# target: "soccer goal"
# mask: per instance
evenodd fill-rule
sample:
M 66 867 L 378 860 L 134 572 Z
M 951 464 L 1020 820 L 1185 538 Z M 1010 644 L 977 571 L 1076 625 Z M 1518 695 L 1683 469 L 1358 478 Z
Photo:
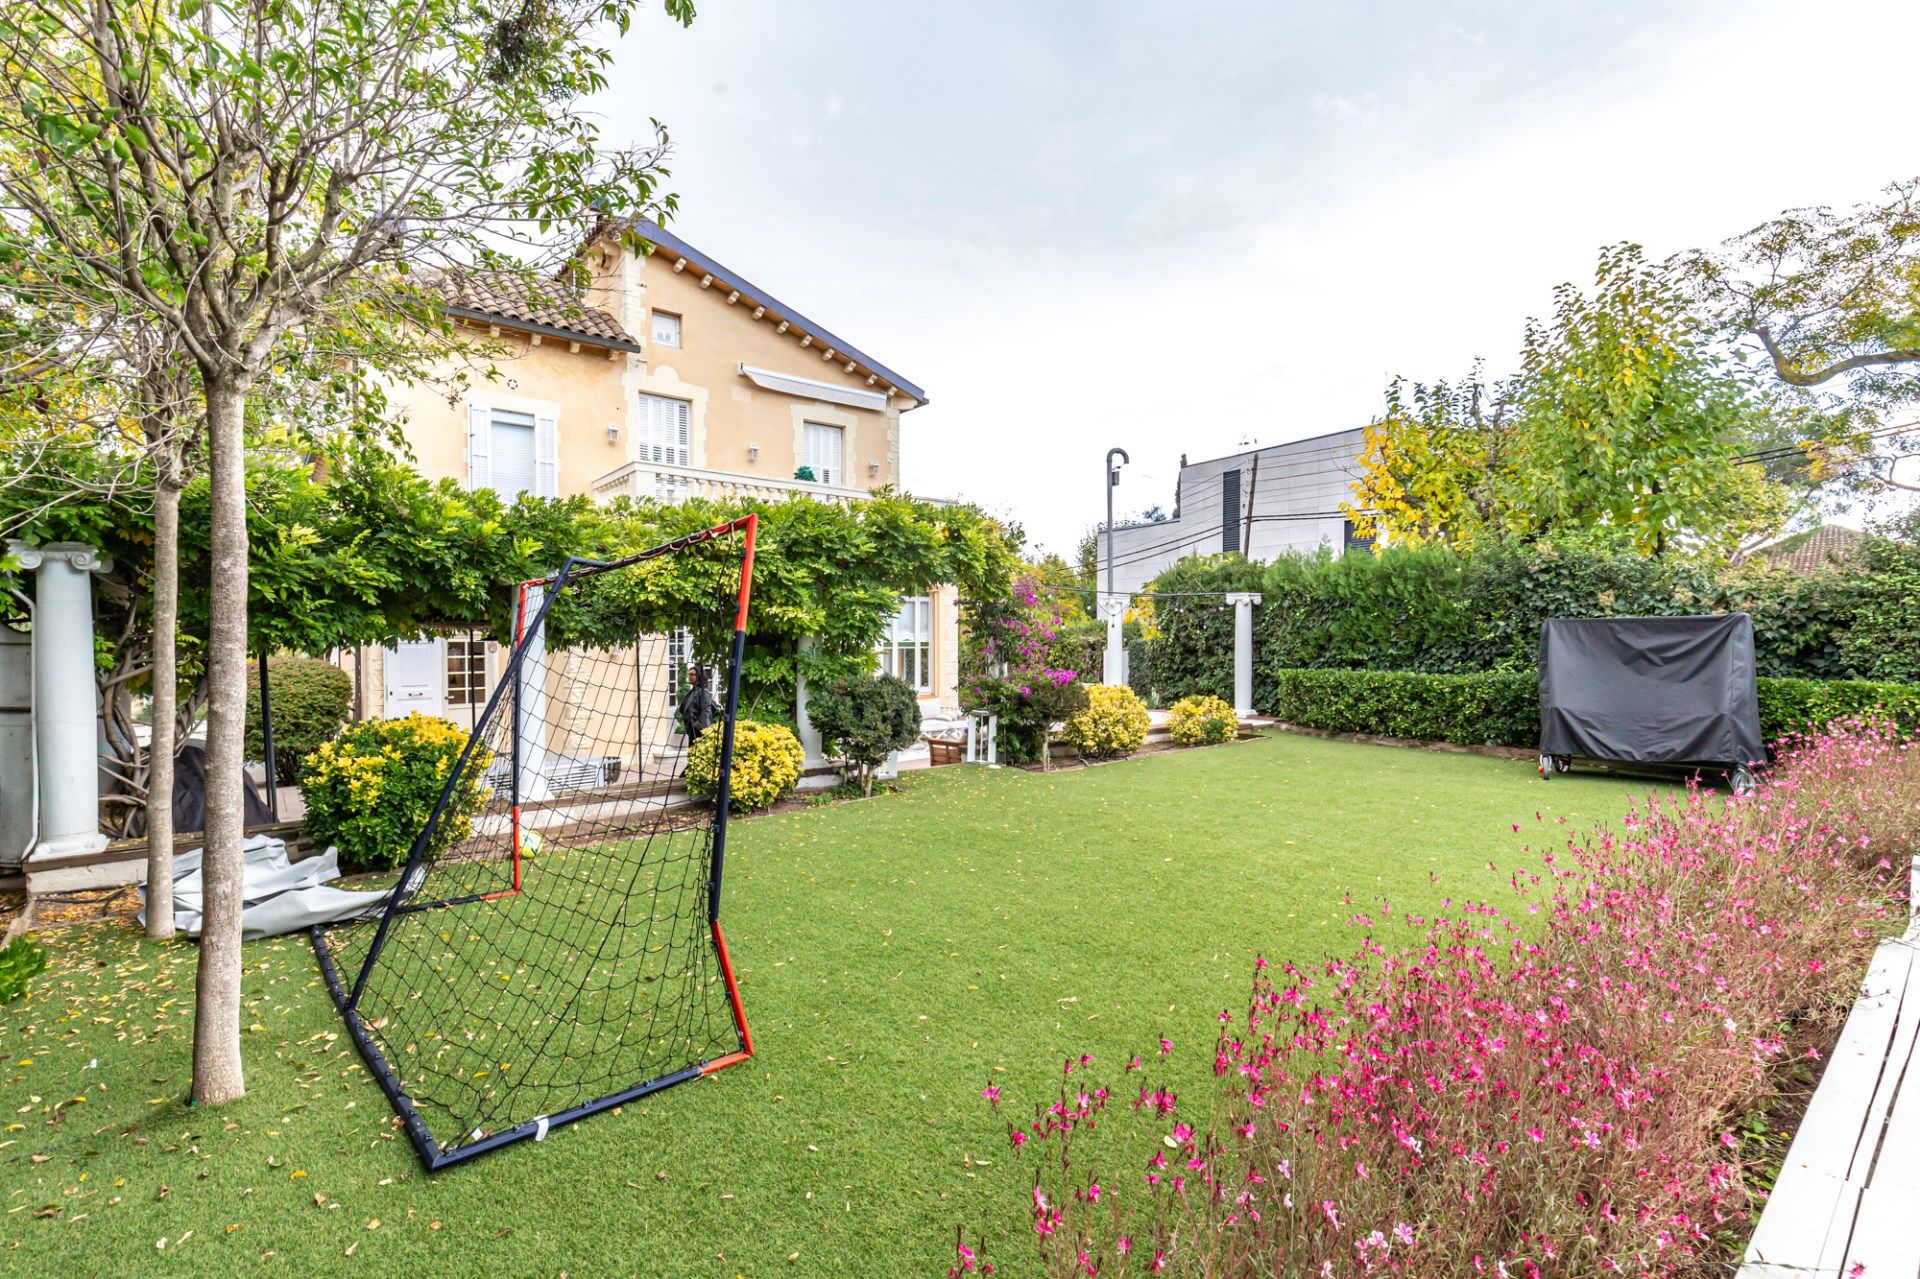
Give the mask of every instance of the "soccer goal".
M 733 740 L 751 588 L 756 519 L 750 515 L 611 562 L 570 559 L 553 576 L 522 584 L 513 608 L 512 637 L 487 658 L 491 695 L 378 914 L 312 931 L 321 969 L 353 1039 L 429 1169 L 443 1168 L 748 1059 L 753 1049 L 719 918 Z M 717 794 L 711 804 L 691 802 L 680 782 L 695 735 L 719 754 Z

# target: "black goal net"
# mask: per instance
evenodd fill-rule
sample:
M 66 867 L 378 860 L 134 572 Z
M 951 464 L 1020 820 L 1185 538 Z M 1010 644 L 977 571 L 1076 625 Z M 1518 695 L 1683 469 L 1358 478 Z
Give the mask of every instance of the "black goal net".
M 755 519 L 751 515 L 612 562 L 569 560 L 553 577 L 522 584 L 513 611 L 513 631 L 486 660 L 487 703 L 377 914 L 312 930 L 320 965 L 351 1034 L 429 1168 L 444 1167 L 744 1060 L 753 1051 L 719 920 L 733 736 L 750 591 Z

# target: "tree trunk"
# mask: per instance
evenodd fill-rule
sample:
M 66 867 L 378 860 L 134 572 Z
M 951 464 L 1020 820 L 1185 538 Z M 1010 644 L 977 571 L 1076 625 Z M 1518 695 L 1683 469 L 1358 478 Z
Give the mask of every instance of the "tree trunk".
M 176 632 L 178 608 L 178 521 L 180 496 L 176 446 L 169 441 L 156 450 L 154 521 L 154 574 L 151 622 L 151 665 L 152 701 L 146 810 L 147 860 L 147 936 L 157 939 L 170 939 L 175 931 L 172 892 L 173 805 L 177 709 Z
M 207 378 L 204 384 L 209 452 L 211 581 L 207 651 L 208 723 L 205 769 L 204 911 L 198 972 L 192 1092 L 196 1104 L 221 1104 L 245 1093 L 239 1041 L 244 810 L 242 800 L 248 652 L 248 539 L 246 519 L 243 423 L 248 388 L 245 380 Z

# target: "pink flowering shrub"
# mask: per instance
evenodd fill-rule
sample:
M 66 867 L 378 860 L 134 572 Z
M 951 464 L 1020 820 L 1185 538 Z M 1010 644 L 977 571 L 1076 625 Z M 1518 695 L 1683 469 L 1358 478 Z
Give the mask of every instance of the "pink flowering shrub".
M 969 615 L 970 651 L 962 664 L 961 693 L 968 707 L 993 709 L 1002 719 L 1001 754 L 1011 762 L 1038 759 L 1044 767 L 1050 765 L 1050 725 L 1070 718 L 1087 705 L 1087 690 L 1071 663 L 1076 660 L 1065 636 L 1066 624 L 1057 600 L 1043 594 L 1043 585 L 1035 578 L 1015 580 L 1010 604 L 997 610 L 976 610 Z
M 1675 1275 L 1720 1269 L 1748 1234 L 1757 1193 L 1743 1174 L 1736 1132 L 1743 1118 L 1769 1105 L 1784 1074 L 1820 1052 L 1851 1005 L 1870 950 L 1904 913 L 1905 864 L 1920 847 L 1920 754 L 1881 727 L 1851 724 L 1790 744 L 1754 796 L 1726 801 L 1699 793 L 1637 808 L 1619 826 L 1569 841 L 1513 877 L 1513 905 L 1445 905 L 1433 918 L 1408 917 L 1420 940 L 1391 950 L 1369 937 L 1354 956 L 1310 971 L 1257 960 L 1246 1012 L 1220 1012 L 1213 1064 L 1218 1085 L 1198 1108 L 1173 1095 L 1136 1056 L 1118 1078 L 1097 1082 L 1089 1058 L 1066 1061 L 1059 1095 L 1007 1129 L 1014 1148 L 1037 1161 L 1029 1208 L 1041 1272 L 1050 1276 Z M 983 1264 L 970 1253 L 954 1274 Z

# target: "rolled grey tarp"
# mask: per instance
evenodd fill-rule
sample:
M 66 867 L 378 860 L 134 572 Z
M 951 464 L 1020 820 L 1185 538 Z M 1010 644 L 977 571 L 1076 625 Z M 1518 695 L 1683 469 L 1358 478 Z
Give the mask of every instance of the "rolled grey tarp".
M 284 839 L 258 834 L 244 844 L 242 938 L 252 940 L 304 930 L 315 925 L 367 917 L 384 908 L 392 889 L 370 893 L 327 886 L 339 876 L 337 849 L 330 848 L 320 855 L 292 863 Z M 176 855 L 173 866 L 175 929 L 196 938 L 201 930 L 203 907 L 203 849 Z M 142 884 L 140 922 L 145 923 L 146 888 Z
M 1543 622 L 1538 651 L 1542 754 L 1630 762 L 1742 766 L 1766 759 L 1758 708 L 1754 630 L 1747 613 L 1702 616 L 1553 619 Z

